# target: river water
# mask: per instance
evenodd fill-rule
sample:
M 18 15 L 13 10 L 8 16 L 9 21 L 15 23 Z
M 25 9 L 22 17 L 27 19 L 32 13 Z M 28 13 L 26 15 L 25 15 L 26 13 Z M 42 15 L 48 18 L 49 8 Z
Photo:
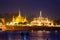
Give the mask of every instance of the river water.
M 60 40 L 60 31 L 52 31 L 54 30 L 48 31 L 43 30 L 45 31 L 38 30 L 40 31 L 35 31 L 31 30 L 33 31 L 0 31 L 0 40 Z

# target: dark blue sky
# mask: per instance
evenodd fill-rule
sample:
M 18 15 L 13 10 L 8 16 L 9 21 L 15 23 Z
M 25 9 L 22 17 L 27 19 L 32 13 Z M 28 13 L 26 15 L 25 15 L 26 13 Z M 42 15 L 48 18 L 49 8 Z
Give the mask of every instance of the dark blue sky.
M 44 17 L 47 17 L 53 19 L 60 19 L 60 0 L 0 0 L 0 13 L 4 13 L 2 14 L 7 13 L 17 13 L 20 8 L 21 13 L 23 14 L 21 15 L 26 15 L 27 17 L 31 15 L 35 15 L 36 17 L 39 16 L 39 11 L 41 10 L 43 14 Z

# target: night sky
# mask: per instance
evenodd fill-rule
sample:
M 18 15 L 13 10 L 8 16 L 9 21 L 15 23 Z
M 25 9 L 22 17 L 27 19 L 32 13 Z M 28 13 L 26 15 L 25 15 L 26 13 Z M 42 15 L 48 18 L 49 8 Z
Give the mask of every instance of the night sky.
M 0 12 L 1 14 L 10 13 L 17 13 L 18 11 L 19 10 L 20 10 L 22 15 L 26 15 L 27 17 L 31 16 L 35 16 L 35 17 L 39 16 L 39 11 L 41 10 L 43 14 L 43 17 L 47 17 L 51 19 L 60 19 L 60 0 L 0 0 Z

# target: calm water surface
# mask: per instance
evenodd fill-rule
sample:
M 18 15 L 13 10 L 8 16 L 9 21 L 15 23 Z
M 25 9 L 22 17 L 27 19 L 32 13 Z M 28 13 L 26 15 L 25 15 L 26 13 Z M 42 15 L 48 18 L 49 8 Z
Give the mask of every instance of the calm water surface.
M 0 40 L 60 40 L 60 31 L 2 31 L 4 32 L 0 31 Z

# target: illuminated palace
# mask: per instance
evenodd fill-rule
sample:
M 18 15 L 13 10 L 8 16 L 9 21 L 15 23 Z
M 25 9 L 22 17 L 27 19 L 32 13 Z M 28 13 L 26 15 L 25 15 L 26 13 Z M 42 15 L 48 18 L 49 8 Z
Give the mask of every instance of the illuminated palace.
M 38 18 L 34 18 L 34 20 L 29 24 L 33 25 L 44 26 L 52 26 L 53 25 L 53 21 L 47 18 L 42 17 L 42 12 L 40 10 L 40 16 Z
M 19 10 L 19 13 L 17 17 L 14 17 L 13 15 L 12 22 L 9 24 L 13 24 L 11 23 L 15 24 L 19 23 L 23 23 L 27 22 L 26 16 L 24 17 L 21 16 L 21 12 Z

